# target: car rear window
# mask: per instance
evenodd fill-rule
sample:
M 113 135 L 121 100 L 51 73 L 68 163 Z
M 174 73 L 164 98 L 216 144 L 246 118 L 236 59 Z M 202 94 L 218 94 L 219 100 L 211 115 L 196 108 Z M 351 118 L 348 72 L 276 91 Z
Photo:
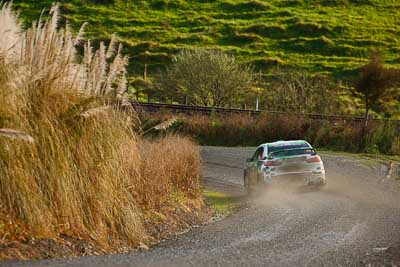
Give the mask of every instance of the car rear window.
M 299 149 L 289 150 L 285 150 L 274 152 L 273 151 L 270 155 L 275 158 L 284 157 L 296 156 L 300 155 L 315 154 L 315 150 L 314 150 L 310 148 L 305 148 L 307 149 Z
M 310 148 L 308 144 L 304 143 L 294 143 L 292 144 L 288 143 L 286 144 L 272 145 L 268 146 L 268 152 L 270 153 L 274 153 L 272 152 L 278 151 L 292 149 Z

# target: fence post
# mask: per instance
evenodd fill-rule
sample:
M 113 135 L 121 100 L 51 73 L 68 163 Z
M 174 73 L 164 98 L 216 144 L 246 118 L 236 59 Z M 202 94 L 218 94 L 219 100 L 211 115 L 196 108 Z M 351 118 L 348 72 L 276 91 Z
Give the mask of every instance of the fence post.
M 256 111 L 260 110 L 259 109 L 259 99 L 257 95 L 256 102 Z

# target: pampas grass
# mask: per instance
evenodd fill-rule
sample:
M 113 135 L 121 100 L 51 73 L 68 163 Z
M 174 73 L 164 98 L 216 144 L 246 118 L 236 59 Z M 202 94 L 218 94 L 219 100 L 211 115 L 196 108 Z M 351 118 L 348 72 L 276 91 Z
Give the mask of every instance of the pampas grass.
M 111 105 L 116 98 L 123 101 L 126 88 L 125 67 L 128 59 L 121 54 L 122 46 L 116 44 L 115 36 L 108 47 L 102 42 L 98 50 L 94 50 L 89 42 L 82 43 L 83 30 L 77 35 L 73 35 L 68 24 L 62 29 L 58 28 L 59 12 L 57 4 L 52 7 L 49 19 L 36 21 L 28 30 L 22 30 L 10 4 L 1 4 L 0 13 L 0 128 L 0 236 L 7 236 L 2 230 L 1 212 L 28 227 L 27 232 L 33 236 L 56 236 L 61 233 L 84 239 L 105 249 L 117 250 L 122 247 L 139 245 L 146 237 L 141 210 L 144 204 L 150 208 L 161 204 L 160 199 L 166 199 L 173 188 L 180 188 L 182 192 L 197 192 L 199 175 L 198 150 L 187 140 L 168 137 L 155 146 L 146 141 L 141 141 L 134 131 L 135 111 L 120 112 L 118 107 Z M 84 56 L 79 60 L 76 45 L 84 46 Z M 174 164 L 169 160 L 163 160 L 161 155 L 174 154 Z M 157 158 L 151 158 L 146 147 L 157 154 Z M 189 168 L 191 163 L 196 164 L 194 168 Z M 162 173 L 155 171 L 156 166 Z
M 175 122 L 176 124 L 177 119 L 175 118 L 171 118 L 153 127 L 156 130 L 165 130 L 172 126 Z
M 0 46 L 1 100 L 3 104 L 0 109 L 1 136 L 13 137 L 16 141 L 6 140 L 0 137 L 0 179 L 1 203 L 8 213 L 32 226 L 32 231 L 47 235 L 52 235 L 61 232 L 91 240 L 105 247 L 117 247 L 120 242 L 130 245 L 138 244 L 145 234 L 134 198 L 127 188 L 135 177 L 140 177 L 139 168 L 133 168 L 133 161 L 141 161 L 138 152 L 136 135 L 132 132 L 123 115 L 106 105 L 110 98 L 114 96 L 122 97 L 124 88 L 125 59 L 119 51 L 109 50 L 108 54 L 104 44 L 92 55 L 84 55 L 87 61 L 78 63 L 76 47 L 81 41 L 81 35 L 74 36 L 67 25 L 63 30 L 58 30 L 59 13 L 57 5 L 53 6 L 48 20 L 33 23 L 31 28 L 25 31 L 19 29 L 16 17 L 9 4 L 3 4 L 0 15 L 2 32 L 12 29 L 11 41 L 0 39 Z M 21 140 L 34 141 L 34 143 L 17 142 Z M 101 119 L 95 119 L 98 113 L 102 113 Z M 92 50 L 89 43 L 86 43 L 87 49 Z M 111 64 L 107 64 L 107 59 L 111 59 Z
M 24 132 L 12 129 L 6 129 L 2 128 L 4 129 L 0 129 L 0 136 L 6 137 L 14 139 L 18 139 L 23 140 L 28 142 L 33 143 L 34 141 L 33 137 L 28 134 L 24 133 Z

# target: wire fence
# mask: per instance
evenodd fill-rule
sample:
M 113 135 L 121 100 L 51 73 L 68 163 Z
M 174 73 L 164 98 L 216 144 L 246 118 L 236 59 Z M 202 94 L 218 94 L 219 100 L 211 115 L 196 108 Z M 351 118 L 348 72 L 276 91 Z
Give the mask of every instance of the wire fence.
M 331 114 L 304 113 L 288 112 L 278 111 L 262 110 L 242 109 L 234 108 L 212 107 L 196 106 L 177 104 L 156 103 L 144 102 L 138 102 L 132 101 L 131 103 L 136 109 L 148 112 L 158 112 L 162 110 L 167 110 L 176 113 L 181 113 L 189 115 L 193 114 L 197 115 L 198 114 L 206 115 L 217 114 L 246 114 L 256 116 L 262 114 L 290 115 L 291 116 L 307 118 L 316 120 L 333 121 L 343 121 L 364 122 L 366 118 L 359 116 L 333 115 Z M 369 118 L 368 121 L 385 122 L 389 122 L 391 123 L 400 124 L 400 120 L 381 119 L 375 118 Z

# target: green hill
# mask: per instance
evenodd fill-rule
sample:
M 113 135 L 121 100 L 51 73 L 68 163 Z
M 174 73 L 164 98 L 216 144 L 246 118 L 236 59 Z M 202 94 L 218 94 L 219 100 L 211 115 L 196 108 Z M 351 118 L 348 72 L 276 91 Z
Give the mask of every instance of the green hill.
M 147 1 L 131 0 L 125 1 L 117 0 L 62 1 L 63 13 L 75 28 L 85 22 L 89 23 L 87 30 L 88 36 L 94 40 L 109 39 L 112 33 L 116 33 L 125 44 L 125 48 L 131 56 L 130 70 L 133 75 L 143 73 L 144 64 L 148 64 L 150 74 L 170 61 L 172 55 L 182 48 L 198 46 L 219 48 L 236 55 L 245 62 L 252 62 L 256 67 L 265 71 L 274 66 L 301 67 L 313 72 L 323 72 L 330 73 L 339 78 L 352 74 L 361 64 L 365 63 L 370 50 L 378 48 L 384 52 L 387 64 L 400 65 L 400 3 L 396 0 L 227 0 L 151 0 Z M 20 0 L 14 1 L 16 8 L 20 10 L 22 18 L 28 23 L 33 19 L 37 19 L 42 9 L 50 6 L 52 1 Z

